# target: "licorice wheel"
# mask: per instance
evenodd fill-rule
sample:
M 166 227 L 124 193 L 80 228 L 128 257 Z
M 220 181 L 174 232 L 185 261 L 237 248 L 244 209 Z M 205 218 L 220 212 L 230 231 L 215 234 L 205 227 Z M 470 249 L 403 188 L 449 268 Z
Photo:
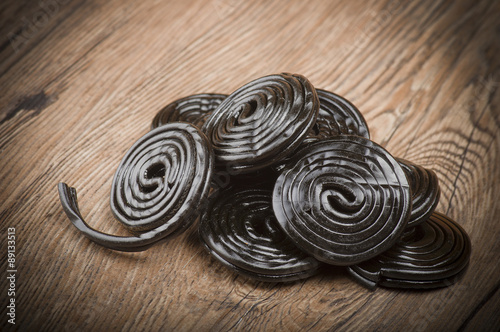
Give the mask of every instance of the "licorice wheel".
M 71 222 L 92 241 L 109 248 L 124 251 L 134 251 L 145 250 L 153 244 L 169 235 L 178 234 L 193 223 L 199 212 L 198 206 L 208 193 L 213 166 L 213 152 L 204 134 L 192 124 L 178 122 L 164 125 L 151 131 L 138 140 L 128 151 L 118 167 L 113 180 L 111 192 L 111 209 L 116 218 L 137 235 L 125 237 L 111 235 L 95 230 L 86 223 L 80 213 L 77 201 L 76 190 L 63 183 L 59 183 L 59 192 L 62 205 Z
M 320 89 L 316 89 L 320 104 L 318 115 L 316 122 L 312 129 L 304 141 L 306 143 L 312 142 L 318 140 L 327 139 L 339 135 L 352 135 L 361 136 L 370 139 L 369 128 L 362 114 L 353 104 L 343 97 L 332 92 Z
M 469 261 L 471 249 L 470 239 L 462 227 L 444 214 L 434 212 L 429 219 L 409 230 L 393 248 L 370 260 L 347 268 L 349 272 L 357 281 L 370 288 L 381 286 L 395 288 L 434 288 L 448 286 L 457 281 L 465 271 Z
M 214 94 L 207 93 L 203 94 L 191 95 L 174 101 L 163 108 L 157 113 L 152 122 L 151 129 L 154 129 L 167 123 L 178 122 L 186 122 L 194 124 L 196 127 L 201 128 L 206 120 L 227 96 L 223 94 Z
M 435 209 L 439 202 L 440 194 L 440 189 L 437 176 L 433 171 L 424 167 L 400 158 L 396 158 L 407 176 L 412 194 L 412 209 L 410 218 L 407 227 L 413 227 L 428 219 Z
M 238 273 L 262 281 L 281 282 L 298 280 L 316 274 L 321 264 L 315 259 L 299 250 L 287 237 L 277 224 L 272 207 L 272 185 L 267 189 L 244 187 L 230 187 L 219 192 L 210 198 L 210 203 L 200 221 L 199 234 L 202 241 L 212 256 L 226 266 Z
M 333 265 L 352 265 L 374 257 L 393 246 L 399 238 L 407 224 L 411 208 L 410 188 L 405 175 L 400 165 L 387 151 L 377 144 L 365 138 L 357 136 L 338 136 L 335 138 L 311 143 L 295 155 L 276 181 L 273 196 L 273 207 L 279 224 L 296 245 L 319 260 Z
M 255 80 L 241 87 L 227 97 L 212 114 L 203 126 L 203 130 L 211 142 L 214 150 L 217 166 L 226 168 L 228 172 L 237 173 L 250 173 L 277 163 L 293 152 L 301 143 L 315 123 L 319 107 L 319 101 L 314 88 L 306 78 L 300 75 L 281 74 L 266 76 Z
M 369 139 L 370 137 L 368 126 L 361 112 L 351 103 L 347 99 L 332 92 L 320 89 L 316 89 L 320 104 L 318 115 L 315 123 L 310 131 L 299 147 L 300 149 L 311 143 L 341 135 L 352 135 L 361 136 Z M 283 160 L 274 167 L 275 172 L 280 173 L 288 162 L 292 155 Z

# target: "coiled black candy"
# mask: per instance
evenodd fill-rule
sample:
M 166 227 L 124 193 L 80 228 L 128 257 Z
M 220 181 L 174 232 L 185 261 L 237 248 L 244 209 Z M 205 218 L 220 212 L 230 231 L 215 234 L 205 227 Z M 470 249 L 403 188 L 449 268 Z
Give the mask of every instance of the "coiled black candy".
M 339 135 L 352 135 L 361 136 L 370 139 L 368 126 L 362 114 L 353 104 L 343 97 L 329 91 L 320 89 L 316 89 L 320 104 L 318 115 L 316 122 L 312 129 L 304 141 L 306 144 L 318 140 L 327 139 Z
M 470 239 L 465 231 L 455 222 L 443 214 L 434 212 L 429 219 L 407 231 L 397 244 L 389 250 L 370 260 L 348 268 L 349 273 L 358 281 L 368 287 L 373 288 L 377 286 L 400 288 L 434 288 L 448 286 L 457 281 L 465 271 L 469 261 L 471 249 Z
M 299 250 L 287 237 L 277 224 L 272 207 L 272 190 L 270 185 L 268 189 L 260 189 L 244 187 L 231 187 L 220 192 L 210 199 L 209 205 L 201 220 L 199 230 L 200 237 L 210 253 L 218 260 L 238 273 L 263 281 L 291 281 L 309 277 L 317 272 L 320 264 L 317 260 Z
M 279 162 L 294 151 L 304 139 L 316 121 L 319 105 L 318 98 L 314 88 L 306 78 L 300 75 L 282 74 L 263 77 L 248 83 L 234 92 L 225 99 L 206 121 L 203 130 L 213 145 L 217 166 L 225 167 L 230 173 L 249 173 L 270 166 Z
M 301 144 L 298 149 L 300 149 L 311 143 L 341 135 L 354 135 L 364 137 L 370 139 L 369 129 L 363 116 L 359 110 L 351 103 L 346 99 L 341 96 L 325 90 L 316 89 L 320 104 L 318 115 L 315 123 L 306 137 Z M 280 173 L 293 155 L 291 155 L 273 167 L 275 172 Z
M 153 129 L 165 124 L 175 122 L 186 122 L 194 124 L 196 127 L 201 128 L 211 114 L 227 96 L 222 94 L 198 94 L 192 95 L 177 100 L 169 104 L 163 108 L 157 113 L 152 122 L 151 129 Z
M 407 228 L 412 227 L 417 225 L 428 219 L 435 209 L 439 202 L 440 194 L 440 189 L 437 176 L 433 171 L 411 162 L 400 158 L 396 158 L 407 176 L 412 194 L 412 209 L 410 219 Z
M 179 122 L 164 125 L 151 131 L 138 140 L 129 150 L 122 160 L 114 176 L 111 193 L 111 209 L 116 218 L 137 235 L 128 237 L 123 237 L 106 234 L 92 228 L 84 220 L 79 211 L 75 189 L 69 187 L 64 183 L 59 183 L 59 192 L 62 205 L 71 222 L 92 241 L 112 249 L 126 251 L 134 251 L 145 250 L 153 244 L 169 235 L 177 234 L 192 224 L 199 213 L 198 204 L 207 196 L 213 167 L 213 153 L 205 135 L 193 125 Z
M 410 215 L 411 203 L 409 184 L 401 167 L 393 157 L 383 148 L 370 140 L 357 136 L 338 136 L 331 139 L 312 143 L 297 153 L 278 178 L 274 187 L 273 206 L 278 221 L 281 227 L 298 246 L 321 261 L 336 265 L 352 265 L 376 256 L 394 245 L 406 226 Z

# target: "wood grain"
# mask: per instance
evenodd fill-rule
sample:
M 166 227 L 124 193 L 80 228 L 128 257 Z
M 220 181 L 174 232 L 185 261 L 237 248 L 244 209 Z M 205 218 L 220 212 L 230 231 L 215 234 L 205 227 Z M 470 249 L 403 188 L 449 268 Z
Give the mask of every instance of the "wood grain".
M 500 171 L 500 22 L 500 3 L 495 1 L 263 1 L 214 0 L 210 1 L 49 0 L 0 3 L 0 207 L 2 256 L 6 253 L 7 227 L 15 227 L 17 239 L 16 326 L 8 325 L 6 303 L 2 299 L 0 326 L 24 331 L 43 330 L 170 330 L 174 331 L 283 330 L 462 330 L 500 330 L 500 244 L 499 203 Z M 330 267 L 325 273 L 305 281 L 288 284 L 266 284 L 237 276 L 209 257 L 197 240 L 194 228 L 167 243 L 160 244 L 143 253 L 116 253 L 89 242 L 69 223 L 59 203 L 56 186 L 61 180 L 79 189 L 80 210 L 90 224 L 104 231 L 127 235 L 108 210 L 112 175 L 126 150 L 147 131 L 156 112 L 168 102 L 190 94 L 205 92 L 229 93 L 252 79 L 281 71 L 304 74 L 317 87 L 331 90 L 347 97 L 364 113 L 374 140 L 384 145 L 390 152 L 437 171 L 443 193 L 437 209 L 453 217 L 470 235 L 473 248 L 470 267 L 461 282 L 444 289 L 420 292 L 381 289 L 371 292 L 353 282 L 341 268 Z M 2 259 L 0 291 L 6 302 L 6 261 Z

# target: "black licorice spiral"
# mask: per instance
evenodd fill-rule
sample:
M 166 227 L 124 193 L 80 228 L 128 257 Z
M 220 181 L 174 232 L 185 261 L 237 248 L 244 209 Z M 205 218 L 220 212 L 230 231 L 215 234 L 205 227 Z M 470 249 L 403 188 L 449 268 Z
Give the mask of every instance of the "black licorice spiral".
M 111 208 L 114 215 L 128 228 L 137 233 L 137 236 L 123 237 L 106 234 L 91 228 L 84 220 L 79 212 L 76 195 L 76 190 L 63 183 L 59 184 L 59 193 L 64 210 L 75 226 L 94 242 L 115 250 L 130 251 L 144 250 L 159 240 L 169 235 L 177 234 L 192 224 L 199 212 L 198 206 L 208 193 L 213 166 L 213 154 L 207 139 L 203 133 L 191 124 L 179 122 L 165 125 L 151 131 L 138 140 L 129 150 L 122 160 L 114 176 L 111 193 Z
M 318 261 L 299 250 L 286 236 L 277 224 L 272 208 L 272 189 L 240 188 L 230 188 L 222 191 L 210 200 L 209 206 L 201 219 L 199 230 L 200 237 L 210 253 L 218 260 L 238 273 L 263 281 L 281 282 L 297 280 L 308 277 L 316 273 L 320 265 Z
M 358 281 L 368 287 L 373 288 L 378 285 L 386 287 L 403 288 L 434 288 L 448 286 L 457 281 L 466 269 L 469 261 L 471 249 L 470 239 L 465 231 L 455 222 L 441 213 L 434 212 L 429 219 L 418 225 L 402 237 L 394 247 L 380 255 L 370 260 L 348 268 L 349 272 Z
M 321 261 L 336 265 L 351 265 L 371 258 L 390 248 L 397 240 L 406 226 L 410 214 L 411 206 L 410 190 L 405 174 L 395 159 L 384 149 L 370 140 L 355 136 L 337 136 L 339 137 L 313 143 L 298 152 L 279 177 L 274 187 L 273 206 L 278 222 L 282 228 L 298 246 Z
M 359 110 L 351 103 L 346 99 L 340 96 L 326 90 L 316 89 L 320 104 L 320 106 L 316 122 L 306 137 L 301 144 L 298 149 L 300 149 L 311 143 L 341 135 L 354 135 L 364 137 L 370 139 L 369 129 L 363 116 Z M 289 161 L 292 156 L 290 156 L 274 166 L 275 172 L 280 173 Z
M 406 160 L 400 158 L 396 158 L 407 176 L 412 194 L 412 207 L 411 216 L 407 227 L 413 227 L 428 219 L 439 203 L 440 193 L 440 189 L 437 176 L 432 170 L 423 167 Z
M 320 104 L 317 120 L 311 131 L 304 141 L 308 143 L 318 140 L 327 139 L 339 135 L 352 135 L 361 136 L 370 139 L 368 126 L 361 112 L 351 103 L 346 99 L 338 95 L 328 91 L 320 89 L 316 89 Z
M 196 127 L 201 128 L 211 114 L 227 96 L 222 94 L 197 94 L 195 95 L 191 95 L 175 101 L 169 104 L 160 110 L 153 119 L 151 129 L 153 129 L 165 124 L 180 121 L 194 124 Z
M 300 75 L 281 74 L 263 77 L 249 83 L 240 88 L 227 97 L 206 121 L 203 129 L 213 146 L 217 165 L 225 167 L 231 172 L 249 173 L 266 167 L 279 162 L 294 151 L 306 136 L 315 123 L 319 107 L 319 101 L 314 88 L 306 78 Z

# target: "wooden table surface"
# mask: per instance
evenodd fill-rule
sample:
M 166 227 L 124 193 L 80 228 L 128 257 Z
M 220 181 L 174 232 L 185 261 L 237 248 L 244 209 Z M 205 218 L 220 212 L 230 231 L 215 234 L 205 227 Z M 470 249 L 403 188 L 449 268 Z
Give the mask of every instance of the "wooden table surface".
M 0 185 L 1 251 L 6 258 L 8 228 L 16 228 L 16 326 L 7 323 L 7 260 L 1 260 L 1 326 L 26 331 L 39 330 L 130 331 L 322 330 L 500 330 L 500 202 L 500 92 L 500 1 L 257 1 L 213 0 L 209 1 L 47 0 L 39 1 L 4 1 L 0 6 Z M 455 219 L 470 235 L 473 250 L 468 271 L 458 283 L 448 288 L 430 291 L 368 290 L 352 281 L 344 270 L 336 267 L 308 280 L 286 284 L 270 284 L 239 277 L 209 257 L 198 241 L 195 226 L 177 238 L 140 253 L 121 253 L 105 249 L 84 238 L 69 222 L 58 200 L 57 183 L 63 181 L 78 189 L 81 213 L 94 228 L 120 235 L 129 234 L 113 217 L 108 204 L 113 173 L 127 149 L 150 128 L 151 120 L 160 108 L 179 97 L 202 92 L 230 93 L 249 80 L 283 71 L 305 75 L 315 87 L 331 90 L 348 98 L 364 113 L 374 139 L 394 154 L 433 169 L 439 177 L 442 193 L 438 209 Z

